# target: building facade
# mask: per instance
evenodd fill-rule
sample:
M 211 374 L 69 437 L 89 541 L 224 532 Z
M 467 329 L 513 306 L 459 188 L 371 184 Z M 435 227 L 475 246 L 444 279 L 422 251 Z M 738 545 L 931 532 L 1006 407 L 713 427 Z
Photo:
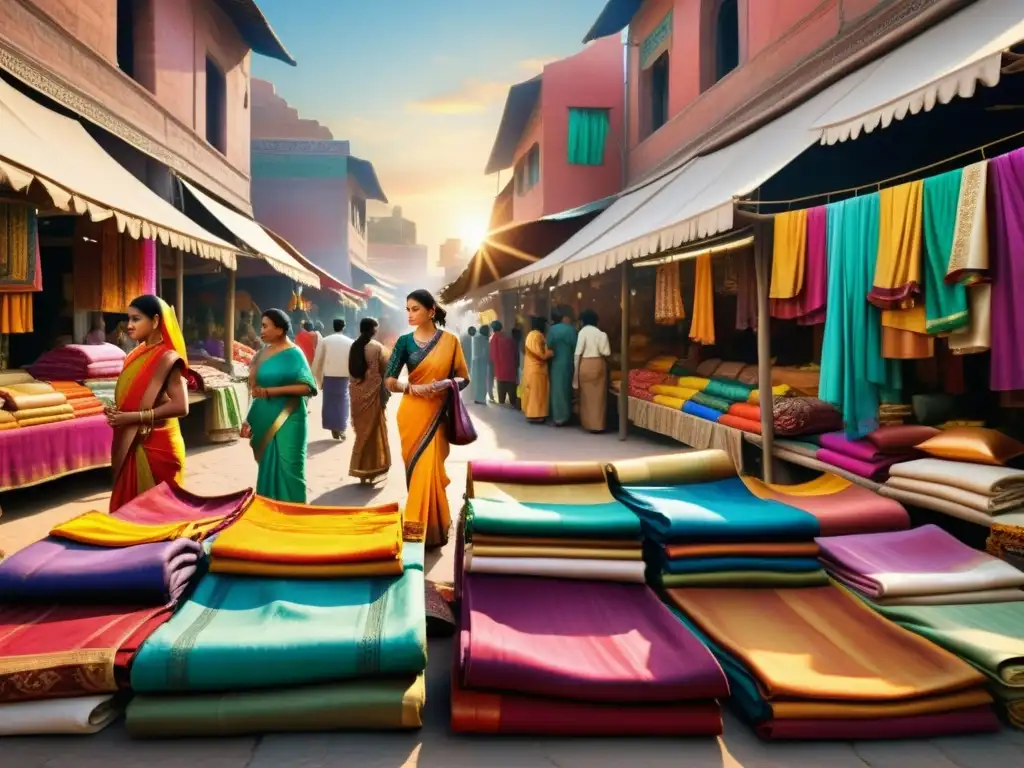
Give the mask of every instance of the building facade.
M 510 184 L 496 202 L 502 209 L 501 215 L 492 216 L 492 225 L 525 222 L 578 207 L 615 193 L 620 189 L 622 182 L 624 80 L 622 46 L 617 40 L 601 39 L 573 56 L 546 65 L 541 75 L 511 87 L 486 170 L 487 174 L 513 170 Z
M 444 271 L 444 281 L 446 285 L 453 282 L 464 269 L 472 254 L 466 252 L 461 240 L 457 238 L 448 238 L 439 247 L 438 267 Z
M 329 129 L 315 120 L 302 118 L 275 90 L 271 83 L 255 78 L 252 82 L 253 97 L 251 154 L 253 208 L 258 219 L 290 242 L 309 259 L 338 279 L 351 285 L 361 282 L 352 271 L 368 264 L 368 252 L 366 207 L 368 199 L 387 202 L 371 164 L 351 155 L 348 141 L 334 139 Z
M 415 245 L 417 241 L 417 230 L 416 223 L 404 218 L 402 208 L 395 205 L 388 216 L 370 217 L 367 229 L 369 242 L 376 243 L 399 245 Z

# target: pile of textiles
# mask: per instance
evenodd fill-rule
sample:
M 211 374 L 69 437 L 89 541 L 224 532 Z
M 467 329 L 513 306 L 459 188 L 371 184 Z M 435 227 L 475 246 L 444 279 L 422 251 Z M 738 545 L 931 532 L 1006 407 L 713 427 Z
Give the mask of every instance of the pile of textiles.
M 727 379 L 712 379 L 704 377 L 685 375 L 675 380 L 652 385 L 649 391 L 654 395 L 653 402 L 713 422 L 719 422 L 734 403 L 746 403 L 750 398 L 753 388 L 740 382 Z
M 205 430 L 207 438 L 214 443 L 232 442 L 239 439 L 244 415 L 238 399 L 238 391 L 235 384 L 229 384 L 208 390 L 209 397 L 205 411 Z
M 81 381 L 88 379 L 116 378 L 121 372 L 126 355 L 124 351 L 113 344 L 104 343 L 96 345 L 69 345 L 46 352 L 32 365 L 27 369 L 31 375 L 37 379 L 72 381 Z
M 206 391 L 220 387 L 228 386 L 233 381 L 231 376 L 224 372 L 208 365 L 196 364 L 189 366 L 190 373 L 194 375 L 195 383 L 195 388 L 199 391 Z
M 193 525 L 198 520 L 230 521 L 252 498 L 251 491 L 214 498 L 198 497 L 161 485 L 140 496 L 111 515 L 93 512 L 54 527 L 50 536 L 2 560 L 0 570 L 0 735 L 39 734 L 88 734 L 100 731 L 120 715 L 132 665 L 143 642 L 168 620 L 172 610 L 196 577 L 203 549 L 197 539 L 213 528 Z M 154 517 L 162 522 L 151 526 Z
M 657 372 L 644 369 L 634 369 L 629 371 L 627 379 L 628 395 L 632 397 L 649 401 L 656 401 L 656 396 L 651 391 L 651 387 L 672 381 L 673 377 L 668 372 Z
M 76 419 L 72 416 L 49 423 L 40 423 L 28 428 L 3 429 L 3 418 L 0 419 L 0 491 L 25 487 L 74 473 L 109 466 L 111 461 L 112 431 L 103 415 L 86 416 Z
M 421 727 L 426 653 L 424 549 L 421 543 L 402 543 L 401 513 L 396 505 L 356 509 L 285 504 L 258 497 L 235 522 L 211 539 L 209 571 L 171 620 L 146 641 L 131 670 L 131 686 L 137 694 L 127 708 L 127 730 L 133 737 L 156 738 L 349 729 L 390 730 Z
M 1018 525 L 1024 524 L 1024 471 L 1007 467 L 932 458 L 923 458 L 896 464 L 890 470 L 890 476 L 880 490 L 883 495 L 909 505 L 931 510 L 987 527 L 995 523 Z
M 817 535 L 906 529 L 910 521 L 903 507 L 833 475 L 824 475 L 813 481 L 795 486 L 767 485 L 755 478 L 739 478 L 731 461 L 723 451 L 710 450 L 610 463 L 608 467 L 609 481 L 616 497 L 637 514 L 641 521 L 648 582 L 658 587 L 800 587 L 828 584 L 827 577 L 818 560 Z
M 63 393 L 54 389 L 49 383 L 35 381 L 27 383 L 12 385 L 0 388 L 0 399 L 3 403 L 3 409 L 12 415 L 18 427 L 28 427 L 70 420 L 75 418 L 74 410 Z
M 787 388 L 783 393 L 773 393 L 773 432 L 780 437 L 804 437 L 842 428 L 842 416 L 835 407 L 817 398 L 793 396 Z M 761 408 L 758 391 L 754 389 L 748 401 L 731 404 L 725 416 L 719 422 L 755 434 L 761 434 Z
M 51 381 L 50 384 L 54 390 L 63 394 L 74 411 L 74 418 L 81 418 L 94 415 L 102 414 L 105 406 L 94 394 L 92 390 L 85 386 L 76 382 L 60 381 Z
M 115 403 L 115 396 L 116 380 L 108 379 L 87 379 L 82 382 L 93 394 L 99 400 L 106 406 L 113 406 Z
M 921 738 L 999 731 L 1000 727 L 983 674 L 951 653 L 877 615 L 865 603 L 839 587 L 827 586 L 752 590 L 741 588 L 687 588 L 667 590 L 667 599 L 683 623 L 707 645 L 724 668 L 729 679 L 733 708 L 764 739 L 836 739 L 851 740 Z
M 461 568 L 470 573 L 644 583 L 644 571 L 638 518 L 611 495 L 600 463 L 547 463 L 475 461 L 471 462 L 460 548 Z
M 912 446 L 902 451 L 894 453 L 885 452 L 869 439 L 851 439 L 841 432 L 832 432 L 821 435 L 818 440 L 821 447 L 816 456 L 818 460 L 844 470 L 855 475 L 877 482 L 884 481 L 894 465 L 915 458 L 918 454 Z
M 708 651 L 673 616 L 645 585 L 592 579 L 541 578 L 510 569 L 502 573 L 482 573 L 462 565 L 462 556 L 483 540 L 522 550 L 524 563 L 533 550 L 556 551 L 566 560 L 628 546 L 639 556 L 639 526 L 632 514 L 596 491 L 605 484 L 600 464 L 552 464 L 472 462 L 467 493 L 468 513 L 459 529 L 456 568 L 460 608 L 459 642 L 455 642 L 450 725 L 458 733 L 545 735 L 613 735 L 716 736 L 723 730 L 718 699 L 729 695 L 724 673 Z M 485 503 L 505 505 L 508 513 L 479 514 L 474 510 Z

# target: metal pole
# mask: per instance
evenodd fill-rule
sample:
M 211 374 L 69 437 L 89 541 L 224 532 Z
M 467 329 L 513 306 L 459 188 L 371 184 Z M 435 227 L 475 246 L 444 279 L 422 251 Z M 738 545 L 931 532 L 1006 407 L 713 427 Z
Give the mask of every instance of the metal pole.
M 183 252 L 179 249 L 175 249 L 175 309 L 179 323 L 184 323 L 184 261 Z
M 629 423 L 628 414 L 628 387 L 629 359 L 630 307 L 630 266 L 625 262 L 622 266 L 621 283 L 621 324 L 620 353 L 622 378 L 619 383 L 618 403 L 619 421 L 619 439 L 623 441 L 627 440 Z
M 773 227 L 771 223 L 762 222 L 755 225 L 754 255 L 757 289 L 758 311 L 757 344 L 758 354 L 758 385 L 759 391 L 762 434 L 762 454 L 763 478 L 766 483 L 773 483 L 773 412 L 769 283 L 769 279 L 772 250 Z
M 225 364 L 226 372 L 231 373 L 233 369 L 233 346 L 235 335 L 236 306 L 235 302 L 236 286 L 236 272 L 231 270 L 227 272 L 227 291 L 225 299 L 226 309 L 225 326 L 224 324 Z

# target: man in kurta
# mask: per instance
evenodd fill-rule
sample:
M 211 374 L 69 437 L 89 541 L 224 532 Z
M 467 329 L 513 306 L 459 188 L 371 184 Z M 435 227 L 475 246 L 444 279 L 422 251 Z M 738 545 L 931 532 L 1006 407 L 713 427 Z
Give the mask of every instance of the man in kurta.
M 567 307 L 559 307 L 552 312 L 553 324 L 547 335 L 546 344 L 553 355 L 550 366 L 550 416 L 556 426 L 566 426 L 572 418 L 573 391 L 572 386 L 575 366 L 574 358 L 577 341 L 577 334 L 571 309 Z
M 319 389 L 323 394 L 322 415 L 322 425 L 325 430 L 329 430 L 336 441 L 345 439 L 349 419 L 350 405 L 349 378 L 349 357 L 353 340 L 344 335 L 345 321 L 341 318 L 333 320 L 334 333 L 320 340 L 315 351 L 312 370 Z
M 490 325 L 493 331 L 490 346 L 490 358 L 497 387 L 497 404 L 502 405 L 507 403 L 510 407 L 514 407 L 516 402 L 517 374 L 517 353 L 516 342 L 507 334 L 503 330 L 502 322 L 496 320 Z

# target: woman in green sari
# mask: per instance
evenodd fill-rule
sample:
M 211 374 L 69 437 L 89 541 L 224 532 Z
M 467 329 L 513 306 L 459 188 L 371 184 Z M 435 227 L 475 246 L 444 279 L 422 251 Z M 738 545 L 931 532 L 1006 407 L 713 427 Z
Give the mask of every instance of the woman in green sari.
M 550 415 L 556 427 L 566 426 L 571 420 L 573 415 L 573 389 L 572 384 L 575 372 L 575 353 L 577 342 L 577 334 L 571 308 L 567 307 L 559 307 L 552 312 L 552 326 L 547 335 L 546 342 L 548 348 L 553 354 L 550 366 Z
M 261 338 L 265 345 L 253 362 L 250 378 L 252 401 L 246 422 L 242 427 L 242 437 L 248 438 L 259 466 L 256 494 L 275 500 L 294 503 L 307 503 L 305 472 L 307 445 L 307 424 L 306 399 L 317 392 L 313 376 L 303 352 L 289 340 L 290 320 L 280 309 L 270 309 L 262 313 Z

